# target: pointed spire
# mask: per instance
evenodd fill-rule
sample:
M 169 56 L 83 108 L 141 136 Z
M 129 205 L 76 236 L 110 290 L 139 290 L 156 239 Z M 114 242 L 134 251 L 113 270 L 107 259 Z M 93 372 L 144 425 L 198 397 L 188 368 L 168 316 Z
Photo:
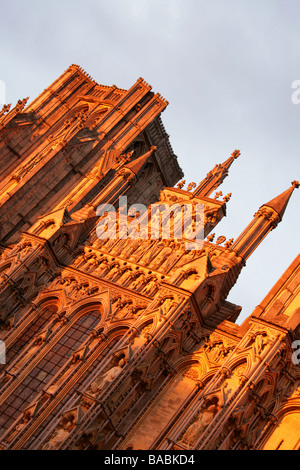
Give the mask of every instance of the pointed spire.
M 156 147 L 155 146 L 151 146 L 149 151 L 148 152 L 129 163 L 124 165 L 123 164 L 123 168 L 126 168 L 130 170 L 136 175 L 144 165 L 148 159 L 148 158 L 156 149 Z
M 267 235 L 270 231 L 274 229 L 282 219 L 284 213 L 292 193 L 294 189 L 299 187 L 299 181 L 292 181 L 292 187 L 287 190 L 266 204 L 263 204 L 255 214 L 253 219 L 246 228 L 236 240 L 231 247 L 231 250 L 235 252 L 239 257 L 240 255 L 245 261 L 252 253 Z
M 194 196 L 207 197 L 220 185 L 221 185 L 224 180 L 228 174 L 229 169 L 234 160 L 240 156 L 240 150 L 235 150 L 231 155 L 224 163 L 215 165 L 215 167 L 208 173 L 206 177 L 198 186 L 193 193 Z
M 288 189 L 267 203 L 260 207 L 268 207 L 276 211 L 278 214 L 281 221 L 287 206 L 290 198 L 295 188 L 299 188 L 299 183 L 298 181 L 294 181 L 290 184 L 293 185 Z

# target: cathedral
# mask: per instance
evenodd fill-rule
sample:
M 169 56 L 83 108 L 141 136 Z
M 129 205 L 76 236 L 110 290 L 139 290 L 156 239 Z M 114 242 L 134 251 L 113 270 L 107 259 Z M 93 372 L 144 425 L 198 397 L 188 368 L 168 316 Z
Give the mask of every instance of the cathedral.
M 268 294 L 240 326 L 236 322 L 242 307 L 225 300 L 251 254 L 283 218 L 288 202 L 299 182 L 295 181 L 283 192 L 262 204 L 237 239 L 215 238 L 214 228 L 226 214 L 226 205 L 231 197 L 218 190 L 240 153 L 237 149 L 222 163 L 215 165 L 199 184 L 186 182 L 161 118 L 168 102 L 141 77 L 127 90 L 98 84 L 79 66 L 73 64 L 32 102 L 22 98 L 14 107 L 6 104 L 0 112 L 1 179 L 0 184 L 0 343 L 1 350 L 0 401 L 0 450 L 138 450 L 180 451 L 199 450 L 300 450 L 300 255 L 294 260 Z M 185 217 L 185 208 L 189 208 L 191 217 Z

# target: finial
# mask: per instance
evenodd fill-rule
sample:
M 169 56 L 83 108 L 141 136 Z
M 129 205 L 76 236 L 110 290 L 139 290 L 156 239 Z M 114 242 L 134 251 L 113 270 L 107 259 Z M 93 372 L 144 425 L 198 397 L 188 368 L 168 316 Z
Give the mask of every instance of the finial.
M 218 191 L 218 193 L 217 191 L 214 197 L 214 199 L 218 199 L 220 196 L 224 196 L 223 195 L 222 191 Z
M 10 110 L 11 104 L 11 103 L 9 104 L 4 104 L 0 112 L 0 114 L 4 113 L 3 114 L 8 112 Z
M 189 183 L 186 190 L 189 191 L 190 191 L 194 188 L 196 187 L 196 183 L 194 182 L 190 183 Z
M 234 151 L 231 155 L 232 157 L 236 159 L 237 158 L 240 156 L 240 150 L 234 150 Z
M 227 241 L 226 242 L 224 246 L 226 247 L 224 248 L 228 248 L 226 249 L 230 248 L 233 243 L 234 239 L 235 238 L 232 238 Z
M 215 237 L 215 233 L 211 234 L 207 236 L 207 241 L 212 242 L 213 241 Z
M 294 188 L 299 188 L 300 184 L 298 180 L 297 182 L 296 180 L 292 182 L 291 183 Z
M 183 180 L 177 184 L 177 188 L 182 189 L 182 188 L 184 185 L 186 181 L 187 180 Z
M 228 193 L 225 197 L 224 195 L 223 201 L 225 202 L 228 202 L 230 199 L 232 195 L 232 193 Z

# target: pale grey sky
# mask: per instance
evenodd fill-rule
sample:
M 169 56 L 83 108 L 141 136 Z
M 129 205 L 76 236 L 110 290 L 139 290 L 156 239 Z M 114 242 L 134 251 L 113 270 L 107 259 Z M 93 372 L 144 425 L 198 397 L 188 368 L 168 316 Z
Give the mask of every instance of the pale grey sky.
M 241 156 L 232 166 L 229 176 L 220 188 L 224 194 L 232 192 L 232 197 L 228 204 L 227 217 L 217 227 L 216 234 L 235 239 L 251 220 L 258 207 L 288 188 L 293 180 L 300 179 L 300 106 L 292 103 L 292 82 L 300 79 L 300 0 L 88 0 L 84 2 L 77 0 L 12 0 L 1 2 L 0 33 L 1 80 L 6 84 L 6 102 L 15 103 L 17 99 L 28 96 L 32 99 L 48 86 L 72 63 L 80 64 L 98 83 L 128 88 L 141 76 L 170 102 L 162 117 L 173 148 L 184 171 L 187 182 L 199 182 L 214 165 L 223 161 L 237 148 L 241 150 Z M 262 299 L 299 252 L 299 206 L 300 190 L 294 192 L 283 221 L 263 242 L 249 260 L 228 299 L 243 306 L 239 324 Z

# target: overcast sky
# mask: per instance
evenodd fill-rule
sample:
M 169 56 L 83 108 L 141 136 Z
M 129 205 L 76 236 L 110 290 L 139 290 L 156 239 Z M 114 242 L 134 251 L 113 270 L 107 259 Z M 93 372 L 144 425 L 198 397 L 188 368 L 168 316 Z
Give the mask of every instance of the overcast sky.
M 300 180 L 300 104 L 292 104 L 292 83 L 300 78 L 300 0 L 141 0 L 54 0 L 50 2 L 43 0 L 1 0 L 0 34 L 1 80 L 5 84 L 7 104 L 29 96 L 31 101 L 73 63 L 79 64 L 99 83 L 127 89 L 141 76 L 169 101 L 169 105 L 163 113 L 162 118 L 173 148 L 188 182 L 199 182 L 214 165 L 223 161 L 236 149 L 240 149 L 241 155 L 231 168 L 230 174 L 221 187 L 224 195 L 232 191 L 232 197 L 227 206 L 227 217 L 215 228 L 216 236 L 237 237 L 252 219 L 253 215 L 260 206 L 288 188 L 293 180 Z M 300 190 L 294 192 L 283 221 L 264 241 L 250 258 L 228 300 L 244 307 L 238 323 L 253 311 L 299 252 L 299 212 Z

